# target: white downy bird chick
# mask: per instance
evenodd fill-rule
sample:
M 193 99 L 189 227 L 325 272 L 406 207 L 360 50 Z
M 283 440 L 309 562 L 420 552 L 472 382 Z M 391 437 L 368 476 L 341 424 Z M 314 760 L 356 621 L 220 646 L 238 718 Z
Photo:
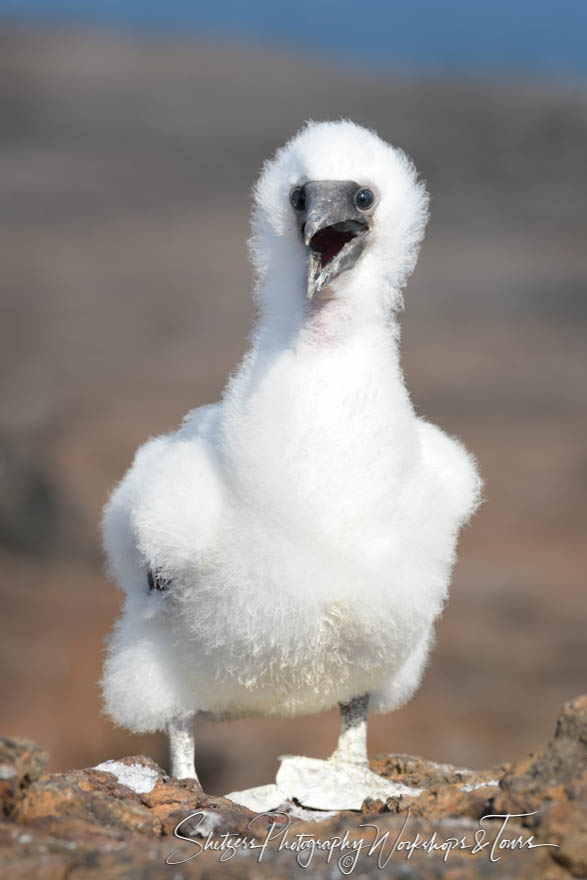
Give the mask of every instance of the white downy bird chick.
M 387 712 L 409 700 L 420 680 L 433 636 L 433 627 L 446 599 L 459 529 L 478 504 L 481 483 L 473 459 L 458 441 L 414 414 L 399 364 L 397 312 L 402 303 L 401 290 L 414 267 L 427 218 L 428 196 L 407 156 L 369 131 L 348 121 L 309 123 L 267 163 L 255 188 L 250 252 L 257 276 L 258 317 L 249 352 L 228 383 L 220 402 L 190 411 L 179 430 L 147 441 L 111 497 L 104 514 L 104 541 L 111 571 L 127 596 L 111 639 L 103 677 L 104 704 L 113 720 L 135 732 L 165 730 L 170 735 L 171 775 L 194 778 L 194 716 L 204 712 L 220 718 L 314 713 L 341 705 L 341 732 L 338 747 L 326 766 L 366 767 L 366 708 Z

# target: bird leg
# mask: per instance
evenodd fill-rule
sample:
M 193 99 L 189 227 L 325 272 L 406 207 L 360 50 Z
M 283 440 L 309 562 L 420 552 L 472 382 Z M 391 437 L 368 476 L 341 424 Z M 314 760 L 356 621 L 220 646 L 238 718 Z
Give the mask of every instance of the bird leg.
M 367 719 L 369 695 L 364 694 L 340 705 L 340 730 L 337 747 L 331 756 L 326 760 L 297 756 L 282 756 L 275 784 L 239 792 L 233 792 L 227 797 L 258 812 L 274 810 L 285 802 L 297 803 L 307 808 L 321 810 L 360 810 L 366 798 L 385 800 L 391 797 L 416 796 L 421 793 L 421 789 L 406 786 L 378 775 L 369 768 L 367 754 Z
M 328 760 L 338 762 L 347 762 L 364 767 L 368 767 L 367 748 L 367 719 L 369 695 L 364 694 L 339 705 L 340 711 L 340 729 L 337 747 Z
M 194 726 L 195 716 L 191 714 L 174 718 L 169 722 L 167 730 L 169 739 L 170 766 L 170 775 L 175 778 L 192 778 L 199 782 L 195 769 L 194 758 L 195 749 Z

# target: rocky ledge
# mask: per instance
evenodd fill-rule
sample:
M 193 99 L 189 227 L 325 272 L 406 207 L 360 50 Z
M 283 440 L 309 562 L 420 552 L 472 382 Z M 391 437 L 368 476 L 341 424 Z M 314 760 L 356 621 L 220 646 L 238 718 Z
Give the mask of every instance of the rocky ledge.
M 587 876 L 587 695 L 564 706 L 551 741 L 519 762 L 480 772 L 441 765 L 405 755 L 382 756 L 372 762 L 372 769 L 386 778 L 425 789 L 418 797 L 365 801 L 360 812 L 320 813 L 289 802 L 273 814 L 258 814 L 223 797 L 208 797 L 193 781 L 170 779 L 152 760 L 141 756 L 106 762 L 98 767 L 44 775 L 46 754 L 37 744 L 21 739 L 0 739 L 0 876 L 49 880 L 102 878 L 169 878 L 173 880 L 213 876 L 255 880 L 304 876 L 314 878 L 358 877 L 445 878 L 526 878 L 550 880 Z

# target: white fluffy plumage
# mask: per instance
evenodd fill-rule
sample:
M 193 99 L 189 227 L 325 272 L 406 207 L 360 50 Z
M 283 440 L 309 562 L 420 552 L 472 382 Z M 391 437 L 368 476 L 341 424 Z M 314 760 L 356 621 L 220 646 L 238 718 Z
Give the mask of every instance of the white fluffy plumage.
M 250 350 L 227 385 L 221 402 L 191 411 L 178 431 L 147 441 L 111 497 L 104 514 L 104 542 L 112 574 L 127 594 L 124 608 L 111 639 L 102 682 L 106 709 L 115 721 L 137 732 L 165 729 L 172 718 L 204 711 L 223 717 L 317 712 L 369 692 L 371 709 L 389 711 L 408 699 L 419 683 L 431 643 L 433 627 L 447 596 L 458 532 L 479 502 L 480 480 L 473 459 L 459 442 L 414 414 L 399 364 L 396 312 L 401 305 L 401 289 L 414 266 L 427 218 L 428 194 L 407 157 L 364 128 L 342 121 L 308 124 L 266 164 L 255 190 L 250 250 L 257 275 L 256 296 L 260 311 Z M 292 188 L 307 180 L 351 180 L 372 188 L 378 195 L 368 245 L 353 267 L 341 273 L 315 300 L 306 299 L 307 255 L 289 199 Z M 149 569 L 170 586 L 166 591 L 148 590 Z

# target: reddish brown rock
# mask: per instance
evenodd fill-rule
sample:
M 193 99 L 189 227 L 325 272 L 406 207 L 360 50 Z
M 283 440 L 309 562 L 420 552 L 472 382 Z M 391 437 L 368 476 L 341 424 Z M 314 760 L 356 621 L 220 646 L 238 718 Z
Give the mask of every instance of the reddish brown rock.
M 564 706 L 553 739 L 537 752 L 511 766 L 476 772 L 402 755 L 379 757 L 371 766 L 386 777 L 425 788 L 419 798 L 364 801 L 362 813 L 341 813 L 324 822 L 300 821 L 284 816 L 259 818 L 249 827 L 256 814 L 224 798 L 206 796 L 194 781 L 169 779 L 155 763 L 140 755 L 119 760 L 116 773 L 94 768 L 41 776 L 44 754 L 33 744 L 11 740 L 0 743 L 6 771 L 5 821 L 0 822 L 0 876 L 49 880 L 101 880 L 105 878 L 136 878 L 147 880 L 178 876 L 185 879 L 215 876 L 237 880 L 281 880 L 303 876 L 322 880 L 343 875 L 337 866 L 338 850 L 328 862 L 326 850 L 316 850 L 306 871 L 296 863 L 297 852 L 279 846 L 280 836 L 265 850 L 259 862 L 259 847 L 272 825 L 274 834 L 287 836 L 291 844 L 298 832 L 325 840 L 346 837 L 350 847 L 364 842 L 353 877 L 461 880 L 504 877 L 520 880 L 566 880 L 587 875 L 587 726 L 587 697 Z M 200 851 L 209 833 L 216 842 L 224 835 L 249 839 L 256 847 L 220 863 L 218 850 Z M 384 861 L 396 839 L 399 845 L 382 869 L 368 849 L 376 834 L 385 838 Z M 133 772 L 139 770 L 150 779 L 148 792 L 133 784 Z M 487 845 L 474 854 L 475 833 L 484 828 Z M 506 832 L 496 814 L 529 814 L 508 819 Z M 172 836 L 180 821 L 188 841 L 180 841 Z M 180 865 L 168 866 L 165 861 L 173 851 Z M 415 840 L 419 845 L 410 856 L 407 846 Z M 422 849 L 431 841 L 441 848 Z
M 558 843 L 558 849 L 553 851 L 553 857 L 576 877 L 587 876 L 587 696 L 583 696 L 565 705 L 557 723 L 554 738 L 539 750 L 514 765 L 504 776 L 493 804 L 496 812 L 529 813 L 519 820 L 525 828 L 531 828 L 539 841 Z
M 501 784 L 502 794 L 499 802 L 515 809 L 530 811 L 549 801 L 569 797 L 575 800 L 587 781 L 587 697 L 581 697 L 565 705 L 557 723 L 554 738 L 541 748 L 515 764 L 504 774 Z
M 134 792 L 125 793 L 124 786 L 109 786 L 96 776 L 96 788 L 87 789 L 88 778 L 82 770 L 67 774 L 54 774 L 42 777 L 31 785 L 14 811 L 14 816 L 20 824 L 43 826 L 50 820 L 53 830 L 59 823 L 55 820 L 62 820 L 59 827 L 64 828 L 63 835 L 68 836 L 67 827 L 71 822 L 77 828 L 82 821 L 87 834 L 91 834 L 93 828 L 101 838 L 104 828 L 114 828 L 119 834 L 132 833 L 154 836 L 160 835 L 160 824 L 147 807 L 141 804 Z M 80 779 L 84 781 L 84 786 L 80 785 Z
M 11 814 L 26 787 L 40 776 L 48 759 L 48 755 L 40 746 L 29 740 L 22 738 L 0 738 L 0 815 L 6 817 Z
M 404 812 L 409 805 L 412 816 L 431 817 L 445 816 L 478 819 L 490 812 L 492 799 L 497 790 L 497 785 L 510 765 L 503 765 L 484 771 L 473 771 L 444 764 L 439 764 L 408 755 L 379 756 L 370 764 L 373 770 L 393 780 L 425 789 L 418 798 L 390 798 L 386 804 L 380 803 L 378 812 L 390 811 L 396 813 Z
M 383 776 L 396 781 L 400 781 L 407 785 L 424 788 L 431 788 L 443 785 L 460 784 L 472 786 L 477 785 L 500 778 L 510 765 L 504 765 L 485 771 L 474 771 L 464 768 L 459 768 L 446 764 L 441 764 L 405 754 L 377 756 L 370 764 L 371 769 Z

